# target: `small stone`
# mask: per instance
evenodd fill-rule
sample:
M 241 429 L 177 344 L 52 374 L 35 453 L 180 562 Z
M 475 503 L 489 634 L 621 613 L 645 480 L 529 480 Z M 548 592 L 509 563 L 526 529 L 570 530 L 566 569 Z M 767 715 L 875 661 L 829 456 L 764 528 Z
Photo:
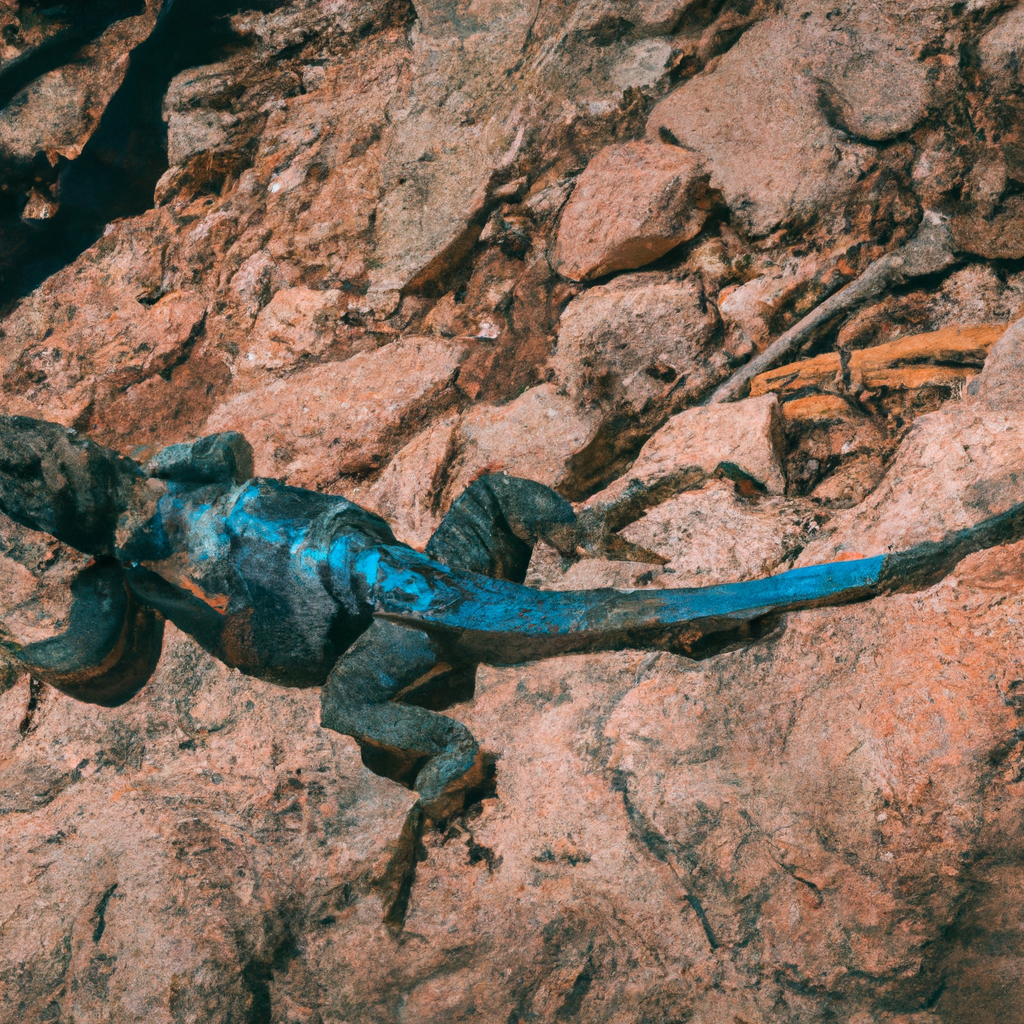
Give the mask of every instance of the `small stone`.
M 883 477 L 886 467 L 881 457 L 873 453 L 864 454 L 854 451 L 843 451 L 843 460 L 838 469 L 829 473 L 811 492 L 811 497 L 826 502 L 833 508 L 847 508 L 855 506 L 868 497 Z M 849 446 L 843 445 L 844 450 Z
M 37 155 L 48 154 L 50 166 L 56 165 L 59 156 L 71 162 L 78 157 L 99 125 L 109 102 L 122 84 L 129 65 L 129 53 L 150 34 L 157 20 L 157 6 L 138 4 L 135 16 L 113 21 L 86 46 L 73 55 L 51 55 L 35 66 L 13 103 L 8 95 L 0 109 L 0 149 L 8 166 L 16 166 L 23 161 L 29 165 Z M 2 58 L 6 67 L 13 54 L 4 51 Z M 4 3 L 1 9 L 11 11 L 12 5 Z
M 709 476 L 725 464 L 754 481 L 771 494 L 784 494 L 786 482 L 780 459 L 782 441 L 779 405 L 769 398 L 748 400 L 730 404 L 694 408 L 675 415 L 644 447 L 628 476 L 652 480 L 671 465 L 699 465 Z
M 367 293 L 359 305 L 359 311 L 382 320 L 392 315 L 398 308 L 401 302 L 401 292 L 395 289 L 383 288 L 379 289 L 371 288 Z
M 691 78 L 655 105 L 647 124 L 648 138 L 656 139 L 664 130 L 707 161 L 713 187 L 719 190 L 744 230 L 754 236 L 766 235 L 792 219 L 812 215 L 849 192 L 851 183 L 836 159 L 838 136 L 823 117 L 816 91 L 804 84 L 797 70 L 796 30 L 784 19 L 773 18 L 752 27 L 708 70 Z
M 641 267 L 657 259 L 681 243 L 694 237 L 704 224 L 710 205 L 706 192 L 707 177 L 700 159 L 687 150 L 654 142 L 631 142 L 601 150 L 582 173 L 563 214 L 555 249 L 556 270 L 573 281 L 589 280 L 617 271 Z
M 629 472 L 589 500 L 588 504 L 599 509 L 629 509 L 633 520 L 648 506 L 665 500 L 673 494 L 699 487 L 716 473 L 776 495 L 785 493 L 786 479 L 782 461 L 783 439 L 782 420 L 777 400 L 773 394 L 738 402 L 689 409 L 671 418 L 644 446 Z M 626 513 L 612 512 L 613 518 Z
M 54 216 L 59 208 L 59 203 L 47 195 L 34 188 L 28 192 L 28 199 L 21 213 L 22 219 L 27 221 L 32 220 L 45 220 Z
M 552 361 L 557 379 L 572 397 L 589 406 L 601 403 L 638 412 L 663 398 L 668 391 L 698 393 L 716 380 L 716 319 L 706 303 L 699 281 L 660 281 L 653 275 L 637 273 L 585 291 L 568 305 L 561 316 L 557 348 Z
M 459 418 L 453 416 L 434 423 L 400 450 L 373 484 L 353 498 L 391 521 L 399 538 L 422 550 L 453 500 L 479 475 L 499 471 L 557 486 L 564 477 L 569 459 L 592 439 L 598 421 L 595 415 L 582 412 L 550 383 L 530 389 L 506 406 L 478 405 Z
M 387 519 L 399 539 L 420 550 L 424 548 L 443 516 L 441 491 L 446 481 L 446 473 L 457 445 L 458 416 L 451 416 L 434 423 L 415 437 L 393 457 L 378 479 L 365 493 L 356 494 L 348 491 L 347 496 Z
M 1001 203 L 999 211 L 988 217 L 984 208 L 970 207 L 964 212 L 953 217 L 950 225 L 953 236 L 958 246 L 965 251 L 989 259 L 1019 260 L 1024 257 L 1024 200 L 1018 195 L 1009 195 Z
M 954 79 L 933 59 L 918 59 L 914 46 L 894 46 L 890 35 L 876 30 L 836 31 L 832 14 L 810 8 L 798 16 L 769 16 L 746 31 L 732 47 L 657 103 L 647 123 L 647 137 L 654 140 L 667 133 L 706 161 L 712 187 L 720 191 L 739 226 L 751 236 L 768 236 L 779 227 L 823 216 L 830 210 L 840 210 L 852 199 L 874 158 L 872 152 L 853 138 L 889 139 L 912 128 Z
M 1019 7 L 1012 7 L 1007 10 L 981 38 L 978 49 L 983 71 L 991 82 L 1011 94 L 1023 84 L 1021 59 L 1024 55 L 1024 11 Z
M 247 304 L 250 315 L 255 316 L 259 311 L 271 299 L 271 285 L 275 262 L 266 251 L 260 250 L 246 259 L 232 277 L 229 284 L 230 289 Z
M 197 153 L 222 150 L 231 146 L 231 129 L 237 126 L 240 119 L 224 102 L 236 87 L 235 73 L 229 62 L 188 68 L 176 76 L 169 84 L 164 99 L 164 118 L 167 123 L 168 162 L 173 168 Z
M 677 495 L 646 511 L 642 517 L 621 531 L 621 536 L 628 542 L 668 559 L 666 568 L 671 572 L 653 582 L 656 587 L 706 586 L 762 577 L 785 568 L 790 552 L 805 543 L 808 528 L 807 511 L 800 503 L 774 495 L 753 503 L 739 495 L 732 480 L 714 480 L 701 489 Z
M 142 367 L 144 374 L 156 374 L 164 372 L 174 363 L 194 340 L 207 315 L 207 308 L 201 297 L 193 292 L 180 291 L 167 294 L 151 308 L 150 314 L 139 333 L 144 343 L 151 344 L 151 350 Z
M 458 453 L 446 492 L 451 501 L 476 477 L 484 473 L 502 471 L 556 487 L 563 478 L 569 458 L 588 444 L 594 436 L 599 420 L 593 412 L 581 411 L 552 384 L 544 384 L 528 390 L 512 402 L 502 406 L 478 405 L 464 415 L 459 426 Z
M 727 343 L 738 354 L 753 347 L 760 351 L 768 343 L 774 324 L 782 310 L 806 289 L 821 270 L 821 261 L 813 257 L 800 260 L 789 260 L 783 265 L 742 284 L 727 286 L 720 291 L 717 301 L 718 308 L 726 327 Z

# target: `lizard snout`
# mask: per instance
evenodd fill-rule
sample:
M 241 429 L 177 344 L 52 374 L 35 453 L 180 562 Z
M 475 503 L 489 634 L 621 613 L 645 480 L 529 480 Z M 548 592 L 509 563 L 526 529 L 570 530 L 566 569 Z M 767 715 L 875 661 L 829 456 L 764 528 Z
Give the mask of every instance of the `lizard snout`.
M 143 476 L 135 463 L 59 425 L 25 417 L 0 417 L 0 510 L 21 525 L 47 533 L 81 551 L 92 554 L 106 554 L 112 551 L 117 520 L 127 506 L 132 487 Z

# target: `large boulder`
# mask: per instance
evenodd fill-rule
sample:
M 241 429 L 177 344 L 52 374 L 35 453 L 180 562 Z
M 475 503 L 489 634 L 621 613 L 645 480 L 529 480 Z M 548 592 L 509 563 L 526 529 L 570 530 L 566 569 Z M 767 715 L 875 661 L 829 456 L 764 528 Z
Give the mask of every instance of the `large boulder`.
M 888 141 L 913 129 L 953 84 L 956 76 L 940 57 L 918 60 L 912 52 L 941 33 L 941 19 L 931 10 L 902 22 L 898 42 L 872 25 L 872 19 L 855 7 L 845 11 L 814 3 L 799 11 L 781 11 L 750 29 L 714 65 L 681 85 L 658 104 L 648 122 L 648 137 L 673 139 L 706 160 L 712 188 L 720 189 L 738 224 L 755 236 L 841 210 L 863 187 L 864 174 L 875 165 L 872 150 L 861 141 Z
M 328 487 L 344 474 L 359 475 L 383 466 L 398 437 L 412 434 L 428 414 L 447 407 L 456 399 L 453 387 L 463 347 L 434 339 L 408 338 L 367 354 L 359 354 L 346 361 L 315 365 L 264 387 L 241 392 L 213 411 L 204 426 L 207 433 L 237 429 L 253 443 L 257 475 L 283 477 L 296 486 Z

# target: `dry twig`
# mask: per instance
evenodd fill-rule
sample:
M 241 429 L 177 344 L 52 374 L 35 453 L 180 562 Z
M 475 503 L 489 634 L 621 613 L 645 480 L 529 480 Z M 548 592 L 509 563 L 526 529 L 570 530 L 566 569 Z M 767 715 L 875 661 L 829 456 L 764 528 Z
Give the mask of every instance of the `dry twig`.
M 739 369 L 702 403 L 707 405 L 728 402 L 744 397 L 753 378 L 781 363 L 796 352 L 815 332 L 890 288 L 916 278 L 939 272 L 952 266 L 958 259 L 946 221 L 938 215 L 927 212 L 915 237 L 898 250 L 884 255 L 868 267 L 861 275 L 824 301 L 759 354 Z

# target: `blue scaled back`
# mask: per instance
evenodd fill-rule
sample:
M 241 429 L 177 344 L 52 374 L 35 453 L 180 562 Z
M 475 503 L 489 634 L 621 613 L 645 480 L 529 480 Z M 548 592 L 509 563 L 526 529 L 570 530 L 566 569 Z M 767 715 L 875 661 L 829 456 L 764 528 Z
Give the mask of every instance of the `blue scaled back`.
M 219 659 L 250 674 L 293 685 L 322 684 L 337 658 L 367 626 L 373 613 L 364 593 L 354 592 L 349 563 L 359 552 L 380 544 L 398 545 L 387 522 L 344 498 L 291 487 L 275 480 L 258 478 L 226 490 L 222 484 L 199 485 L 170 481 L 153 503 L 129 516 L 130 529 L 121 532 L 115 554 L 125 565 L 129 584 L 140 600 L 159 611 Z

